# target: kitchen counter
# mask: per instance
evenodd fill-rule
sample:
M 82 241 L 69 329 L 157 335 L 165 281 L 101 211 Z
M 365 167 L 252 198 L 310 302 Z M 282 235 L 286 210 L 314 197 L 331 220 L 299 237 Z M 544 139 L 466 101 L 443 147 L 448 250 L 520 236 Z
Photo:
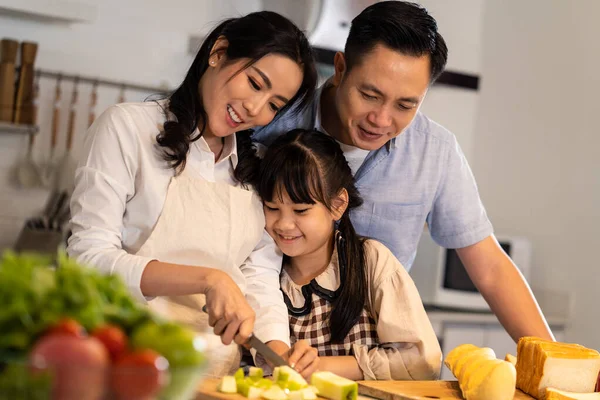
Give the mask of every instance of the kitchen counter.
M 549 325 L 554 329 L 564 330 L 567 327 L 573 306 L 572 301 L 572 297 L 569 292 L 551 290 L 533 289 L 534 294 L 543 313 Z M 434 326 L 445 323 L 467 323 L 485 325 L 500 324 L 495 315 L 490 311 L 481 312 L 438 307 L 425 305 L 428 316 Z

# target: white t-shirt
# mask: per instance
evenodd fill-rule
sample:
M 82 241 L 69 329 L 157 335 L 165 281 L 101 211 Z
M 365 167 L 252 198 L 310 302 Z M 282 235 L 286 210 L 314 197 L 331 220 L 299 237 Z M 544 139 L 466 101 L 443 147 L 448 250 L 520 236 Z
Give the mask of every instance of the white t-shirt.
M 345 144 L 341 142 L 336 139 L 341 148 L 348 163 L 351 169 L 354 176 L 368 155 L 370 151 L 359 148 L 355 146 Z M 316 129 L 331 136 L 324 128 L 321 123 L 321 118 L 320 101 L 321 97 L 319 94 L 316 98 L 316 110 L 317 110 L 315 122 L 315 129 Z M 322 90 L 325 85 L 321 86 L 321 91 Z

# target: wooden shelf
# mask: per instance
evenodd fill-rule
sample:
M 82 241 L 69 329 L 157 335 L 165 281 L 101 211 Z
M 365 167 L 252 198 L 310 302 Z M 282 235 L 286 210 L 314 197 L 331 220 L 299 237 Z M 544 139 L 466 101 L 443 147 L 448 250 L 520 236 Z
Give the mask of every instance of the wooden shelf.
M 27 135 L 32 134 L 36 134 L 38 131 L 38 127 L 34 125 L 16 124 L 5 122 L 0 121 L 0 134 L 8 133 L 9 134 L 25 134 Z
M 96 7 L 76 0 L 55 0 L 51 1 L 43 0 L 0 0 L 0 15 L 16 18 L 20 18 L 45 22 L 74 23 L 72 22 L 90 22 L 94 20 L 96 16 Z

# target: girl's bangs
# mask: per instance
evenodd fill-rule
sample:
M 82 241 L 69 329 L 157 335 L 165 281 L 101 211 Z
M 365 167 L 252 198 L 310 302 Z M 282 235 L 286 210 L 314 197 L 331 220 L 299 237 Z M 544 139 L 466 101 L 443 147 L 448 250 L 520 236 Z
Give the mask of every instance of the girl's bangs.
M 292 202 L 298 204 L 314 204 L 318 202 L 328 205 L 321 180 L 318 167 L 314 158 L 309 156 L 306 151 L 296 144 L 279 149 L 263 160 L 264 167 L 259 186 L 259 195 L 266 201 L 273 201 L 273 197 L 282 202 L 286 193 Z

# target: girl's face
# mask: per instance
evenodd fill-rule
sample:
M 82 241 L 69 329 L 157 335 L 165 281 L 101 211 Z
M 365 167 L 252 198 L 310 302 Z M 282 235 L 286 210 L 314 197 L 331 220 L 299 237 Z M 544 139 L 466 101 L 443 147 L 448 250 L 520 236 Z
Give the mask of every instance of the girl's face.
M 284 254 L 290 257 L 296 257 L 316 254 L 322 251 L 327 251 L 333 238 L 334 222 L 341 217 L 343 210 L 331 212 L 324 204 L 318 202 L 314 204 L 301 204 L 293 203 L 285 191 L 282 196 L 274 195 L 271 201 L 264 201 L 264 209 L 266 220 L 266 228 Z
M 200 80 L 199 88 L 204 107 L 208 117 L 207 134 L 219 137 L 226 137 L 238 131 L 269 124 L 276 114 L 288 101 L 292 99 L 299 89 L 303 78 L 303 73 L 299 65 L 294 61 L 286 57 L 275 54 L 269 54 L 258 60 L 247 68 L 243 69 L 249 60 L 244 58 L 227 64 L 225 50 L 227 46 L 227 39 L 219 39 L 213 48 L 213 52 L 209 59 L 208 69 Z

